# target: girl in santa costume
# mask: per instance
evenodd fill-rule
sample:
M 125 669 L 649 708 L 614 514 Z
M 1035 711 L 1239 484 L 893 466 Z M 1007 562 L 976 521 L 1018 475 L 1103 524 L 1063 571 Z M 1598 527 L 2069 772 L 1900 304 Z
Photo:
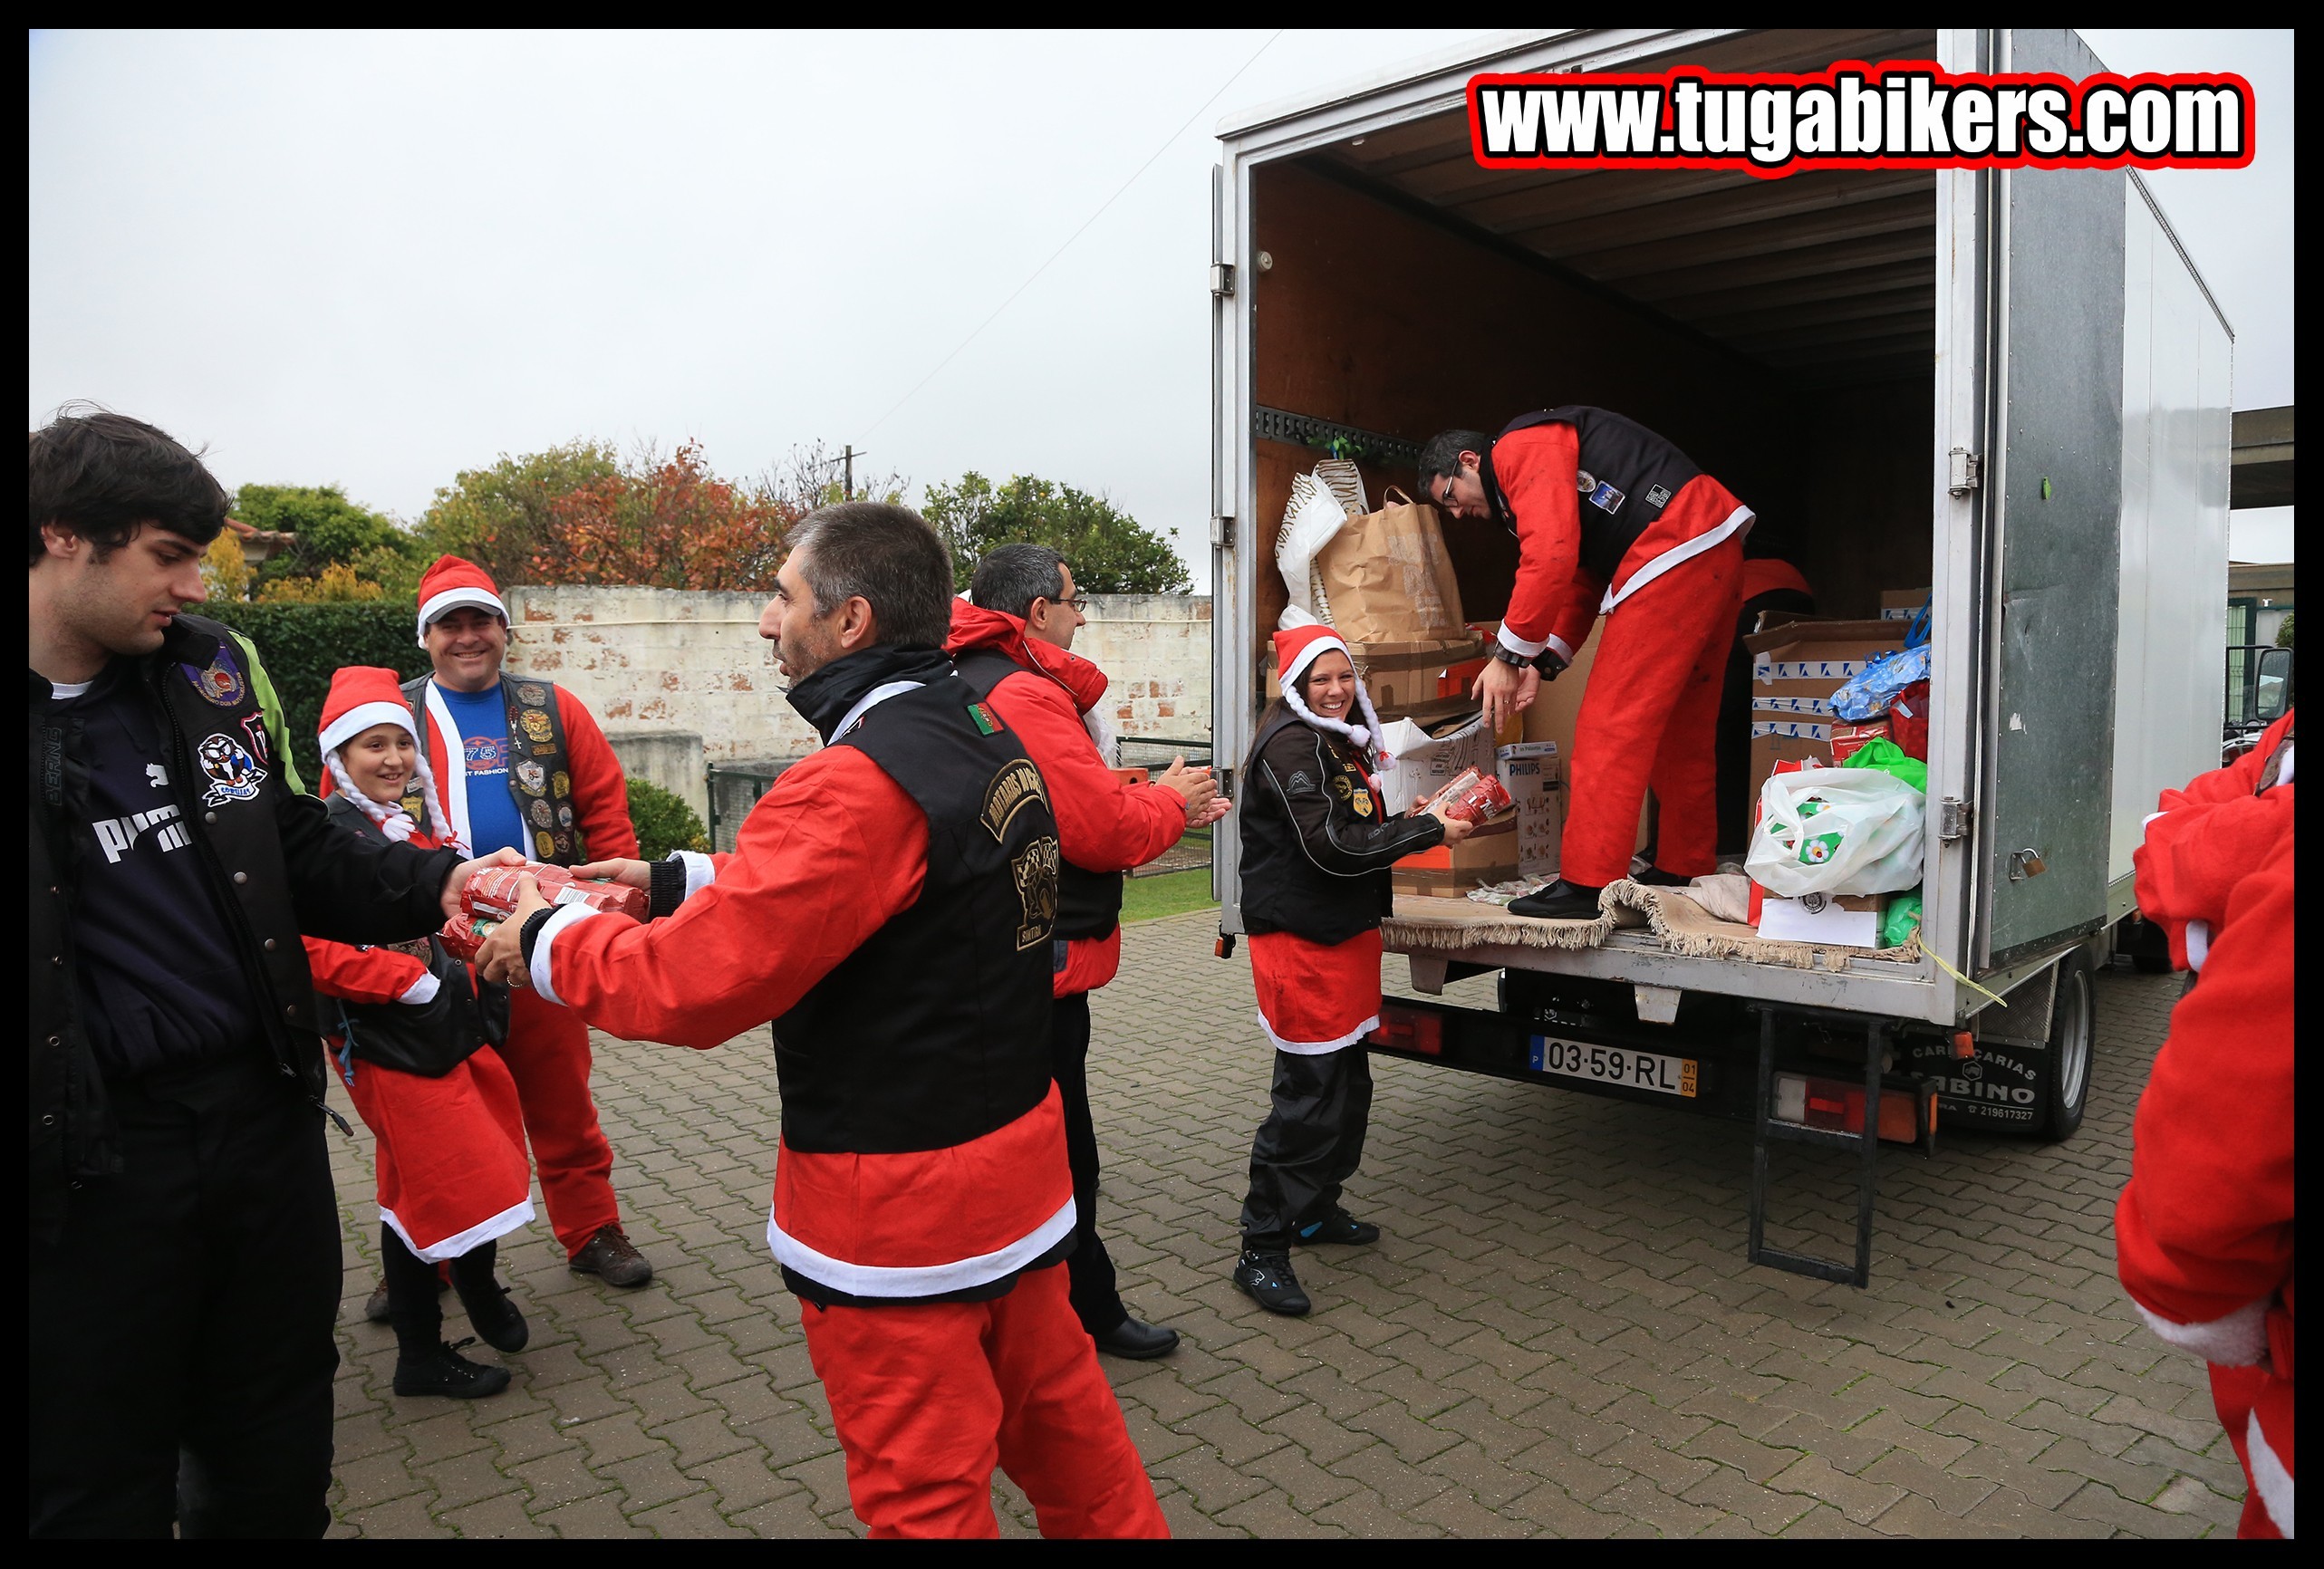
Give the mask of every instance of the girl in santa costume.
M 1275 634 L 1281 696 L 1264 713 L 1243 775 L 1249 783 L 1240 824 L 1243 902 L 1261 1026 L 1275 1048 L 1271 1113 L 1255 1135 L 1235 1283 L 1268 1311 L 1297 1315 L 1311 1308 L 1288 1260 L 1292 1243 L 1361 1244 L 1377 1240 L 1378 1227 L 1354 1219 L 1339 1204 L 1341 1186 L 1360 1163 L 1372 1088 L 1363 1037 L 1380 1022 L 1381 919 L 1392 904 L 1389 867 L 1404 856 L 1466 837 L 1471 824 L 1430 812 L 1393 816 L 1386 811 L 1376 774 L 1392 760 L 1380 746 L 1380 724 L 1345 644 L 1327 626 L 1305 623 Z
M 329 999 L 323 1016 L 337 1021 L 326 1054 L 376 1139 L 377 1185 L 390 1315 L 399 1343 L 394 1392 L 471 1399 L 499 1393 L 510 1381 L 506 1368 L 469 1361 L 442 1340 L 438 1266 L 444 1264 L 476 1333 L 501 1352 L 520 1351 L 529 1337 L 526 1322 L 495 1278 L 497 1238 L 531 1221 L 530 1179 L 516 1087 L 487 1040 L 506 1030 L 506 989 L 476 983 L 468 967 L 433 937 L 407 946 L 362 948 L 304 939 L 317 992 Z M 448 840 L 435 777 L 418 745 L 395 671 L 358 666 L 336 672 L 321 719 L 323 765 L 335 785 L 328 812 L 347 831 L 429 847 Z

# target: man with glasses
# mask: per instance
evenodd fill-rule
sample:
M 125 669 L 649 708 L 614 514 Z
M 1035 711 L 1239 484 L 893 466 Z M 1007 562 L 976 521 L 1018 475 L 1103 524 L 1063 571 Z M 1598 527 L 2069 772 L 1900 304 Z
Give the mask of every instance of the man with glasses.
M 1577 723 L 1558 881 L 1509 906 L 1512 913 L 1545 919 L 1594 919 L 1604 884 L 1628 876 L 1642 801 L 1651 784 L 1661 805 L 1655 863 L 1642 880 L 1672 885 L 1716 870 L 1716 725 L 1722 674 L 1740 604 L 1743 540 L 1755 515 L 1667 439 L 1615 413 L 1589 406 L 1570 406 L 1520 415 L 1495 439 L 1471 429 L 1443 430 L 1422 448 L 1419 479 L 1432 500 L 1457 517 L 1498 520 L 1519 539 L 1519 563 L 1493 658 L 1472 688 L 1492 725 L 1532 704 L 1543 677 L 1556 678 L 1604 615 L 1609 618 Z

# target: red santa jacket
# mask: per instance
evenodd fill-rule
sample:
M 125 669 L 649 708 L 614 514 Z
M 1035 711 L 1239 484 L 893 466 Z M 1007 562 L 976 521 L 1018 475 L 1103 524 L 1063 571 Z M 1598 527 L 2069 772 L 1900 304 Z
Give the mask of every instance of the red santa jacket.
M 1519 562 L 1499 640 L 1513 651 L 1532 657 L 1548 647 L 1567 661 L 1588 637 L 1599 614 L 1611 611 L 1632 592 L 1699 552 L 1749 527 L 1754 515 L 1713 478 L 1702 474 L 1691 480 L 1625 551 L 1610 583 L 1583 565 L 1577 429 L 1570 424 L 1552 422 L 1512 431 L 1493 444 L 1492 471 L 1519 541 Z
M 1124 871 L 1155 859 L 1186 832 L 1185 799 L 1169 788 L 1125 782 L 1111 773 L 1085 720 L 1109 684 L 1104 672 L 1090 660 L 1027 635 L 1022 619 L 955 599 L 946 652 L 956 655 L 975 648 L 1001 651 L 1025 669 L 996 684 L 988 699 L 1024 746 L 1049 786 L 1063 858 L 1086 871 L 1106 873 Z M 1111 981 L 1119 969 L 1119 925 L 1104 938 L 1070 939 L 1066 967 L 1053 979 L 1056 996 L 1092 992 Z
M 780 1016 L 921 893 L 929 844 L 928 819 L 917 803 L 859 748 L 827 746 L 786 771 L 746 818 L 732 854 L 687 856 L 689 893 L 674 915 L 643 925 L 618 914 L 582 919 L 569 905 L 548 922 L 535 946 L 529 977 L 536 991 L 616 1036 L 709 1049 Z M 1054 1089 L 1042 1105 L 988 1134 L 946 1149 L 899 1154 L 809 1154 L 779 1143 L 769 1238 L 777 1248 L 803 1244 L 822 1259 L 809 1273 L 846 1287 L 851 1267 L 921 1275 L 925 1289 L 889 1293 L 907 1296 L 980 1285 L 979 1262 L 1007 1256 L 1072 1210 L 1061 1104 Z
M 2141 915 L 2164 928 L 2176 967 L 2201 969 L 2211 933 L 2216 929 L 2234 887 L 2290 829 L 2294 805 L 2292 739 L 2295 714 L 2288 713 L 2264 734 L 2257 746 L 2234 764 L 2199 776 L 2182 790 L 2165 790 L 2134 856 L 2136 897 Z
M 2136 1112 L 2132 1176 L 2118 1202 L 2116 1218 L 2119 1278 L 2148 1323 L 2162 1337 L 2223 1366 L 2262 1369 L 2244 1437 L 2253 1487 L 2285 1535 L 2292 1531 L 2294 1346 L 2294 842 L 2288 813 L 2275 845 L 2245 870 L 2226 898 L 2199 979 L 2177 1006 Z
M 634 858 L 641 853 L 628 809 L 626 780 L 622 765 L 588 708 L 568 689 L 554 687 L 572 775 L 574 803 L 582 837 L 591 859 Z M 462 845 L 474 845 L 467 802 L 467 776 L 463 748 L 447 741 L 448 712 L 439 699 L 425 703 L 425 743 L 442 801 Z M 424 690 L 432 698 L 436 688 L 432 679 Z

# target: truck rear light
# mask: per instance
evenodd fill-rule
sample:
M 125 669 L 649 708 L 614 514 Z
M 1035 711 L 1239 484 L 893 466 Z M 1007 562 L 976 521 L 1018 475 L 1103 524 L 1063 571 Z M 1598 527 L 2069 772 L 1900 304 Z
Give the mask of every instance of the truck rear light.
M 1395 1049 L 1442 1056 L 1443 1018 L 1432 1012 L 1383 1006 L 1379 1025 L 1368 1039 Z
M 1860 1132 L 1863 1121 L 1863 1087 L 1805 1074 L 1780 1073 L 1774 1077 L 1771 1113 L 1775 1119 L 1795 1124 L 1849 1132 Z M 1906 1090 L 1883 1089 L 1879 1100 L 1878 1135 L 1883 1141 L 1914 1143 L 1919 1136 L 1913 1093 Z

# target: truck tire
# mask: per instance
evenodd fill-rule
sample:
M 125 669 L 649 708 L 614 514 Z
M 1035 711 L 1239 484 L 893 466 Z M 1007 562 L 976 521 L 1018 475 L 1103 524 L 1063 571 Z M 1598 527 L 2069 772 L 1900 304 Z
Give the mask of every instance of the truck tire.
M 2043 1114 L 2040 1131 L 2046 1142 L 2059 1142 L 2070 1138 L 2083 1122 L 2089 1092 L 2097 1022 L 2094 970 L 2087 953 L 2078 948 L 2059 960 L 2048 1047 L 2042 1054 L 2041 1083 Z
M 2153 975 L 2168 973 L 2173 967 L 2167 937 L 2160 926 L 2134 916 L 2126 919 L 2120 927 L 2117 946 L 2119 950 L 2127 954 L 2136 973 Z

